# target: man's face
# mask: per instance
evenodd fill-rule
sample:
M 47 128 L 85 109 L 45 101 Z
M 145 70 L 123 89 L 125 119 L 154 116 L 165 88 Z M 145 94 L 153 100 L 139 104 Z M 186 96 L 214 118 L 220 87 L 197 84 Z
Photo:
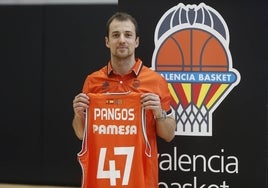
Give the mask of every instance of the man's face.
M 105 38 L 107 47 L 110 48 L 111 54 L 111 55 L 116 57 L 119 58 L 125 58 L 134 55 L 135 49 L 139 44 L 139 39 L 136 35 L 135 28 L 134 24 L 130 21 L 129 20 L 123 21 L 113 20 L 110 25 L 109 30 L 109 36 Z

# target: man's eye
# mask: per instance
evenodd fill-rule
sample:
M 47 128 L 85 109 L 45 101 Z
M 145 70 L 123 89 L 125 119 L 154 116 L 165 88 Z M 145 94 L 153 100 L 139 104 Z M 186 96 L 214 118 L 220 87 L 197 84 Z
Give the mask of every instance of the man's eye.
M 113 34 L 112 37 L 114 38 L 118 38 L 119 36 L 119 34 Z
M 131 33 L 127 33 L 126 36 L 127 37 L 129 38 L 133 36 L 132 35 Z

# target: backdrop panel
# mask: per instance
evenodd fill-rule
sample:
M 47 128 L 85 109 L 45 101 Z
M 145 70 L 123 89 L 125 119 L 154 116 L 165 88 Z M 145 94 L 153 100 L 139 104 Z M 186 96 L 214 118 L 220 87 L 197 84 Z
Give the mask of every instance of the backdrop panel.
M 1 26 L 0 35 L 1 41 L 0 45 L 1 53 L 0 59 L 1 63 L 1 95 L 3 108 L 0 123 L 0 146 L 1 150 L 0 163 L 0 182 L 7 182 L 41 184 L 76 185 L 80 185 L 81 175 L 81 168 L 75 156 L 81 147 L 81 142 L 75 136 L 71 124 L 73 115 L 72 106 L 73 97 L 82 89 L 83 82 L 87 74 L 96 70 L 108 62 L 109 52 L 105 45 L 104 36 L 106 19 L 117 9 L 116 5 L 52 5 L 50 6 L 0 6 L 0 16 Z
M 208 187 L 212 188 L 223 187 L 235 188 L 240 187 L 250 188 L 255 187 L 263 188 L 267 187 L 266 183 L 265 138 L 265 133 L 267 122 L 267 72 L 268 68 L 267 63 L 268 57 L 265 49 L 267 49 L 267 23 L 268 19 L 267 14 L 267 4 L 262 1 L 257 1 L 254 5 L 249 1 L 181 1 L 160 1 L 156 2 L 148 1 L 144 2 L 140 1 L 129 1 L 123 0 L 118 2 L 121 10 L 126 11 L 134 15 L 137 19 L 140 25 L 141 37 L 141 44 L 138 51 L 138 54 L 148 66 L 152 65 L 152 59 L 155 48 L 154 37 L 154 33 L 158 22 L 163 15 L 170 9 L 180 3 L 186 4 L 194 4 L 198 5 L 202 2 L 216 10 L 224 19 L 229 29 L 230 37 L 229 47 L 233 63 L 233 67 L 241 74 L 241 80 L 218 106 L 212 114 L 212 135 L 208 136 L 187 136 L 177 135 L 171 143 L 166 143 L 159 139 L 159 151 L 160 187 Z
M 23 9 L 16 7 L 0 7 L 0 21 L 2 24 L 0 32 L 1 43 L 0 47 L 1 55 L 1 67 L 0 71 L 1 79 L 1 93 L 2 105 L 0 126 L 0 146 L 1 150 L 0 165 L 0 176 L 1 180 L 12 181 L 15 179 L 19 181 L 23 181 L 27 179 L 40 179 L 40 168 L 42 165 L 42 160 L 39 156 L 43 154 L 42 145 L 42 119 L 43 105 L 41 101 L 43 98 L 41 81 L 43 75 L 41 58 L 42 58 L 42 7 L 26 7 Z

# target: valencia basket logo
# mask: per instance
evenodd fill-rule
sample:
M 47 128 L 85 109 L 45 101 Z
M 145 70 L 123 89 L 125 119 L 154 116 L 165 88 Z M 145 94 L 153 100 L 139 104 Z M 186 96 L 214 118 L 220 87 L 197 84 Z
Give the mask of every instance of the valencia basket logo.
M 175 112 L 175 116 L 177 123 L 176 135 L 195 136 L 212 136 L 212 113 L 219 105 L 228 94 L 240 81 L 240 73 L 232 67 L 232 59 L 229 47 L 229 30 L 224 20 L 216 10 L 203 3 L 190 5 L 179 4 L 171 8 L 163 15 L 156 26 L 154 38 L 155 46 L 152 61 L 152 68 L 167 79 L 172 96 L 172 107 Z

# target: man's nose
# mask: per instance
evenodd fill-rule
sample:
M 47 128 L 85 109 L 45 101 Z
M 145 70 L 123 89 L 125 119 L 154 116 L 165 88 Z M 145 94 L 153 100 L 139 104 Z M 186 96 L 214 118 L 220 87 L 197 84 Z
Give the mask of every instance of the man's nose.
M 125 37 L 124 34 L 121 34 L 119 38 L 120 42 L 124 42 L 125 41 Z

